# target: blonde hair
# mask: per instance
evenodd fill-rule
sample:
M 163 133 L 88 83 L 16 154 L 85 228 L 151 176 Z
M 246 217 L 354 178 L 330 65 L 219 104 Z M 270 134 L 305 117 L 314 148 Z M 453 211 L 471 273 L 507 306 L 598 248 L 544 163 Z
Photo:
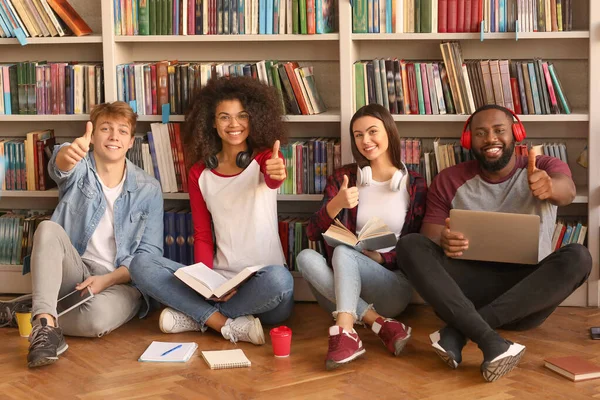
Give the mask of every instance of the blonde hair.
M 92 110 L 90 116 L 90 120 L 95 127 L 97 122 L 101 117 L 122 117 L 127 121 L 131 129 L 130 135 L 135 136 L 135 129 L 137 121 L 137 115 L 127 103 L 122 101 L 116 101 L 111 103 L 104 103 L 96 105 Z

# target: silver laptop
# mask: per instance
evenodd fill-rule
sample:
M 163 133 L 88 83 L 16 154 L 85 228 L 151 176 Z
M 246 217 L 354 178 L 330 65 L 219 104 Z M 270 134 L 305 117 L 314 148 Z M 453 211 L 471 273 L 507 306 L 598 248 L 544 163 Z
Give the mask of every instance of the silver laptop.
M 464 251 L 462 256 L 456 258 L 471 260 L 526 264 L 538 264 L 540 217 L 536 215 L 505 213 L 451 209 L 450 214 L 450 230 L 462 233 L 469 242 L 469 249 Z

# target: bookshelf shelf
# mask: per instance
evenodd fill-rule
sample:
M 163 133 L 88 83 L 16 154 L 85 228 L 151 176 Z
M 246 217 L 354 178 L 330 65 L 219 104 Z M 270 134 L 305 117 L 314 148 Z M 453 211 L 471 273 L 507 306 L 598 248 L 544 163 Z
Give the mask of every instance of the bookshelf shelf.
M 283 35 L 185 35 L 155 35 L 133 36 L 115 36 L 115 43 L 145 43 L 168 42 L 176 43 L 189 42 L 283 42 L 304 42 L 339 41 L 339 34 L 335 33 L 330 34 L 300 35 L 287 34 Z
M 51 37 L 41 37 L 27 38 L 27 45 L 53 45 L 70 44 L 68 45 L 77 44 L 102 44 L 102 35 L 88 35 L 79 37 L 75 36 Z M 13 38 L 2 38 L 0 41 L 0 45 L 20 45 L 17 39 Z
M 288 122 L 340 122 L 341 119 L 339 110 L 333 109 L 320 114 L 310 115 L 288 115 L 284 117 L 284 120 Z M 162 121 L 162 115 L 145 115 L 143 116 L 139 116 L 138 121 L 141 122 L 158 122 Z M 168 122 L 184 122 L 185 116 L 183 115 L 171 115 Z
M 397 40 L 401 41 L 412 40 L 418 40 L 422 41 L 427 40 L 439 41 L 458 40 L 481 40 L 480 33 L 446 33 L 442 34 L 434 33 L 396 33 L 380 34 L 364 33 L 356 34 L 351 35 L 352 40 L 359 41 L 380 41 Z M 590 31 L 569 31 L 567 32 L 520 32 L 518 36 L 518 40 L 566 39 L 589 39 L 590 35 Z M 516 36 L 514 32 L 505 32 L 501 33 L 484 33 L 483 40 L 516 40 Z
M 0 122 L 29 122 L 62 121 L 89 121 L 89 114 L 63 115 L 31 115 L 0 115 Z

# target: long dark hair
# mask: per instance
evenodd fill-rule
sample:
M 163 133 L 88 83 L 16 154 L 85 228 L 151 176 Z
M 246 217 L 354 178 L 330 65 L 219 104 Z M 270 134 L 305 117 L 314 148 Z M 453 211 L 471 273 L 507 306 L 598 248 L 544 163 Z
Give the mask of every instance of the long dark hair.
M 378 104 L 370 104 L 362 107 L 353 115 L 350 124 L 351 147 L 353 156 L 360 168 L 370 165 L 369 160 L 361 154 L 357 148 L 353 132 L 353 126 L 356 120 L 365 116 L 370 116 L 382 121 L 388 137 L 388 150 L 392 164 L 397 168 L 401 170 L 404 168 L 401 159 L 401 153 L 400 136 L 394 120 L 390 112 L 384 107 Z
M 283 145 L 286 139 L 286 128 L 282 118 L 283 111 L 281 102 L 275 89 L 266 85 L 255 79 L 244 76 L 245 77 L 216 78 L 210 79 L 205 86 L 196 92 L 192 104 L 185 117 L 184 132 L 184 141 L 190 166 L 200 160 L 205 160 L 219 152 L 222 147 L 222 142 L 214 126 L 216 108 L 219 103 L 225 100 L 239 100 L 250 116 L 250 134 L 247 139 L 249 148 L 259 151 L 272 147 L 276 140 L 280 140 Z

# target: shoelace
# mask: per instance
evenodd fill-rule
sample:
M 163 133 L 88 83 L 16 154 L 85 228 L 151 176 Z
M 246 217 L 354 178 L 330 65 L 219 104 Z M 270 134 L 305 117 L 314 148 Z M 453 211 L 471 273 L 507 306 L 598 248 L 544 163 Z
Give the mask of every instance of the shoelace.
M 329 350 L 334 350 L 338 348 L 341 340 L 342 336 L 344 333 L 343 332 L 341 333 L 333 336 L 329 336 Z
M 247 334 L 246 329 L 247 331 L 246 327 L 251 323 L 253 322 L 249 321 L 248 321 L 241 325 L 240 325 L 233 322 L 228 325 L 229 327 L 229 331 L 230 341 L 235 344 L 238 340 L 239 342 L 239 337 L 245 335 L 243 334 Z
M 197 329 L 197 323 L 189 317 L 185 315 L 179 314 L 175 314 L 174 312 L 175 325 L 185 329 Z
M 396 332 L 396 330 L 390 329 L 384 329 L 383 326 L 380 332 L 379 331 L 379 335 L 383 340 L 387 341 L 391 340 Z M 383 323 L 387 323 L 388 324 L 398 325 L 402 332 L 404 337 L 408 334 L 407 333 L 405 327 L 400 322 L 394 321 L 395 322 L 389 321 L 387 321 Z M 389 325 L 391 329 L 392 326 L 393 325 Z M 386 326 L 385 324 L 384 327 Z
M 51 327 L 47 326 L 35 326 L 30 336 L 30 341 L 31 343 L 29 347 L 34 348 L 38 345 L 43 343 L 49 340 L 49 335 L 51 331 Z
M 5 308 L 4 309 L 0 309 L 0 327 L 5 327 L 10 325 L 14 316 L 9 306 L 5 306 Z

